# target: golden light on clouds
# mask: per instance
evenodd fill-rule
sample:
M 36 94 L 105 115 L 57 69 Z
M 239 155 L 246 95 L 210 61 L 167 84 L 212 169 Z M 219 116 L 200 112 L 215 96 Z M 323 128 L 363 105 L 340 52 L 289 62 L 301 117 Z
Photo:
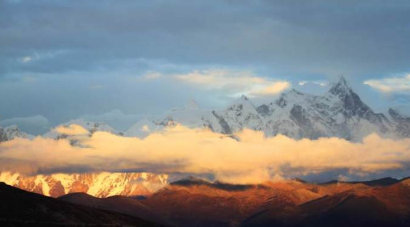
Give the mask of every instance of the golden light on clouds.
M 201 89 L 222 90 L 225 92 L 233 94 L 245 94 L 251 96 L 267 96 L 276 95 L 291 87 L 291 84 L 287 81 L 273 80 L 269 78 L 256 75 L 253 72 L 249 71 L 217 69 L 211 69 L 207 70 L 194 70 L 187 73 L 168 75 L 168 78 L 172 78 L 177 81 L 191 85 L 200 87 Z M 158 72 L 149 72 L 143 75 L 143 78 L 148 79 L 153 79 L 164 78 L 164 75 Z
M 389 170 L 394 170 L 405 168 L 410 159 L 410 139 L 397 140 L 382 138 L 375 134 L 369 135 L 360 143 L 354 143 L 338 138 L 323 138 L 316 140 L 303 139 L 295 140 L 281 135 L 266 138 L 262 132 L 247 130 L 237 133 L 232 137 L 202 129 L 191 129 L 178 125 L 164 131 L 151 134 L 144 139 L 118 136 L 105 132 L 96 132 L 90 137 L 82 137 L 82 146 L 71 146 L 67 139 L 55 140 L 40 137 L 30 140 L 20 138 L 0 144 L 0 160 L 13 160 L 19 163 L 30 163 L 31 167 L 29 174 L 35 174 L 39 172 L 71 171 L 79 166 L 86 167 L 90 171 L 138 171 L 164 173 L 179 173 L 212 174 L 219 180 L 236 183 L 258 183 L 282 177 L 287 177 L 295 173 L 305 175 L 341 169 L 347 169 L 351 174 L 364 175 Z M 84 133 L 77 125 L 70 125 L 70 132 Z M 13 167 L 9 165 L 1 170 L 20 171 L 18 165 Z
M 65 126 L 58 126 L 58 127 L 54 129 L 57 133 L 69 135 L 82 135 L 90 133 L 85 129 L 82 127 L 78 125 L 72 124 L 73 125 Z
M 386 93 L 405 92 L 409 92 L 410 90 L 410 74 L 408 74 L 402 77 L 390 77 L 378 79 L 367 80 L 363 83 L 381 92 Z
M 272 84 L 262 88 L 262 89 L 252 92 L 251 95 L 259 96 L 260 95 L 264 96 L 275 95 L 279 94 L 285 90 L 291 87 L 291 84 L 288 82 L 284 81 L 280 81 L 278 82 L 273 82 Z

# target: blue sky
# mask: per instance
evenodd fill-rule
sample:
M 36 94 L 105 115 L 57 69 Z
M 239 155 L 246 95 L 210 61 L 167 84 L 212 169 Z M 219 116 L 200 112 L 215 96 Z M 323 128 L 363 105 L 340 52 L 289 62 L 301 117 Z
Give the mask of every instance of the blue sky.
M 181 105 L 193 98 L 204 108 L 220 108 L 241 94 L 248 94 L 257 103 L 275 98 L 281 91 L 292 88 L 308 92 L 318 93 L 326 91 L 328 83 L 343 75 L 366 102 L 379 112 L 390 106 L 410 106 L 410 22 L 410 3 L 406 1 L 384 1 L 380 0 L 352 1 L 297 0 L 219 1 L 126 1 L 101 0 L 97 1 L 32 0 L 0 0 L 0 120 L 5 124 L 19 124 L 24 130 L 34 133 L 43 132 L 56 124 L 80 117 L 101 120 L 111 119 L 115 127 L 122 129 L 142 116 L 163 112 L 172 107 Z

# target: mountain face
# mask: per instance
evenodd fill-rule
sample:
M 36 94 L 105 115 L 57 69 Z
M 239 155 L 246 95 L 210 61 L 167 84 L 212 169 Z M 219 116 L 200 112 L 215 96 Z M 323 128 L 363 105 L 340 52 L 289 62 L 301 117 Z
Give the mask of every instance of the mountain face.
M 139 173 L 109 173 L 105 172 L 95 173 L 73 174 L 58 174 L 44 175 L 26 176 L 18 173 L 4 172 L 0 172 L 0 182 L 4 182 L 9 185 L 17 187 L 24 190 L 48 196 L 57 197 L 70 193 L 79 192 L 87 193 L 93 196 L 104 198 L 109 196 L 118 195 L 132 196 L 137 195 L 149 195 L 166 185 L 169 177 L 165 174 Z M 88 135 L 84 136 L 90 136 L 97 131 L 104 131 L 119 135 L 123 135 L 106 124 L 80 120 L 70 121 L 60 126 L 67 127 L 72 124 L 80 125 L 88 131 Z M 34 137 L 21 131 L 15 126 L 12 126 L 4 128 L 0 128 L 0 142 L 4 142 L 16 138 L 24 138 L 31 139 Z M 82 145 L 76 136 L 58 133 L 57 131 L 53 130 L 43 135 L 44 138 L 59 139 L 68 139 L 72 145 L 77 146 Z
M 58 197 L 69 193 L 82 192 L 97 197 L 105 198 L 105 197 L 117 195 L 131 196 L 140 195 L 149 195 L 163 187 L 168 183 L 168 176 L 163 174 L 139 173 L 109 173 L 105 172 L 97 173 L 71 174 L 55 174 L 47 175 L 25 176 L 18 173 L 4 172 L 0 172 L 0 182 L 4 182 L 9 185 L 17 187 L 24 190 L 52 197 Z
M 4 128 L 0 126 L 0 142 L 3 142 L 11 140 L 15 138 L 23 138 L 32 139 L 34 136 L 31 135 L 26 133 L 19 130 L 17 126 L 13 125 L 13 126 L 4 127 Z
M 358 141 L 369 134 L 374 133 L 388 137 L 410 137 L 410 118 L 399 114 L 396 110 L 390 109 L 387 116 L 380 113 L 376 113 L 367 105 L 361 99 L 351 88 L 343 77 L 323 95 L 312 95 L 299 92 L 293 89 L 283 94 L 273 102 L 255 107 L 247 97 L 243 96 L 224 110 L 216 111 L 206 111 L 191 103 L 184 107 L 172 110 L 162 117 L 150 120 L 145 119 L 132 126 L 124 135 L 129 136 L 145 137 L 151 132 L 160 130 L 177 122 L 190 127 L 206 127 L 218 133 L 229 134 L 246 128 L 263 131 L 268 136 L 274 136 L 278 134 L 282 134 L 292 138 L 299 139 L 303 138 L 316 139 L 322 137 L 337 137 L 354 141 Z
M 194 178 L 190 178 L 172 183 L 145 199 L 135 201 L 119 196 L 103 199 L 90 198 L 90 196 L 75 194 L 61 197 L 62 200 L 83 205 L 127 214 L 149 220 L 158 220 L 171 226 L 179 226 L 183 227 L 194 226 L 219 226 L 223 227 L 234 226 L 277 226 L 281 227 L 316 226 L 406 226 L 410 226 L 410 183 L 408 179 L 394 180 L 388 178 L 366 182 L 336 182 L 324 184 L 312 184 L 296 180 L 272 182 L 256 185 L 235 185 L 218 182 L 210 182 Z
M 410 117 L 405 116 L 399 113 L 399 111 L 395 110 L 390 108 L 388 112 L 395 124 L 394 123 L 395 130 L 400 136 L 405 137 L 410 137 Z
M 160 225 L 124 214 L 97 209 L 66 202 L 52 198 L 28 192 L 0 183 L 0 226 L 4 227 L 45 226 L 43 227 L 52 226 L 120 226 L 159 227 Z
M 361 101 L 360 97 L 350 88 L 343 77 L 339 82 L 333 85 L 327 93 L 319 96 L 306 94 L 293 90 L 281 95 L 276 101 L 259 109 L 267 121 L 263 130 L 268 135 L 272 135 L 283 134 L 296 139 L 305 138 L 316 139 L 320 137 L 337 137 L 349 140 L 359 140 L 370 133 L 375 132 L 381 135 L 387 135 L 394 134 L 393 125 L 383 114 L 377 114 L 369 107 Z

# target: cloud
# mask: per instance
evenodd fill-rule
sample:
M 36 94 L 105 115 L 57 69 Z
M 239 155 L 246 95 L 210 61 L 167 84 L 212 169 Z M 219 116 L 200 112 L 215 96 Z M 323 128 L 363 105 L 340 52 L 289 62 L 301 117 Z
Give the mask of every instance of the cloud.
M 258 183 L 282 177 L 306 176 L 340 170 L 346 172 L 345 177 L 363 177 L 386 171 L 397 171 L 406 170 L 410 163 L 410 139 L 395 140 L 382 138 L 375 134 L 368 136 L 360 143 L 354 143 L 338 138 L 323 138 L 316 140 L 296 140 L 280 135 L 273 137 L 266 138 L 262 132 L 246 130 L 235 134 L 235 138 L 215 133 L 205 129 L 191 129 L 178 125 L 161 132 L 151 134 L 143 139 L 117 136 L 106 132 L 96 132 L 90 137 L 82 137 L 82 147 L 71 146 L 68 140 L 55 140 L 38 137 L 33 140 L 17 139 L 0 144 L 0 160 L 17 164 L 1 166 L 1 170 L 14 171 L 24 171 L 29 174 L 63 172 L 68 171 L 72 172 L 79 167 L 84 171 L 105 171 L 116 172 L 127 171 L 165 173 L 171 174 L 175 173 L 210 174 L 219 180 L 236 183 Z M 76 133 L 83 131 L 76 126 L 71 126 L 62 130 L 71 130 Z
M 162 74 L 158 72 L 148 71 L 150 72 L 145 73 L 142 77 L 142 79 L 147 80 L 152 80 L 157 79 L 163 76 L 162 75 Z
M 178 0 L 171 3 L 164 1 L 154 1 L 138 4 L 133 1 L 126 1 L 120 5 L 113 5 L 108 0 L 103 0 L 104 4 L 99 4 L 84 2 L 77 4 L 59 1 L 45 0 L 41 1 L 23 1 L 19 4 L 11 4 L 6 0 L 2 5 L 4 12 L 0 16 L 2 35 L 3 59 L 32 55 L 31 50 L 50 52 L 57 51 L 63 47 L 74 51 L 70 57 L 59 56 L 58 63 L 52 66 L 47 62 L 32 68 L 35 72 L 54 70 L 83 70 L 89 67 L 98 67 L 112 60 L 131 58 L 172 59 L 178 62 L 187 62 L 191 64 L 216 64 L 224 63 L 240 65 L 245 64 L 263 65 L 282 72 L 313 72 L 328 73 L 348 70 L 358 75 L 362 72 L 375 72 L 407 69 L 408 49 L 404 33 L 408 27 L 407 1 L 401 0 L 387 8 L 382 0 L 362 4 L 353 12 L 346 10 L 351 8 L 351 2 L 339 0 L 334 4 L 321 0 L 312 5 L 307 5 L 300 1 L 296 4 L 281 0 L 263 0 L 256 3 L 249 3 L 245 1 L 209 1 L 205 3 L 193 2 L 188 3 Z M 164 16 L 155 19 L 148 12 Z M 67 37 L 78 37 L 75 43 Z M 109 19 L 105 16 L 108 11 L 113 16 Z M 11 67 L 12 72 L 22 69 Z M 92 16 L 88 9 L 93 9 Z M 391 42 L 385 43 L 387 37 Z M 77 15 L 73 19 L 70 15 Z M 8 61 L 0 63 L 6 65 Z M 90 35 L 84 36 L 85 32 Z
M 381 92 L 386 93 L 406 93 L 410 92 L 410 74 L 409 74 L 402 77 L 392 77 L 377 79 L 367 80 L 363 83 L 367 85 Z
M 90 132 L 79 125 L 73 124 L 72 125 L 66 126 L 62 125 L 57 127 L 54 129 L 57 133 L 62 134 L 71 135 L 75 136 L 76 135 L 85 135 L 89 133 Z
M 144 125 L 141 127 L 141 131 L 145 132 L 149 132 L 150 130 L 148 125 Z
M 142 3 L 127 0 L 121 4 L 114 4 L 109 0 L 101 0 L 101 4 L 83 1 L 76 3 L 65 1 L 42 0 L 38 1 L 22 1 L 18 4 L 11 4 L 7 1 L 1 1 L 0 28 L 0 91 L 1 115 L 9 117 L 40 114 L 48 117 L 53 125 L 89 113 L 101 113 L 113 109 L 134 113 L 158 113 L 194 97 L 211 108 L 220 107 L 228 100 L 223 93 L 196 89 L 192 86 L 188 91 L 178 84 L 157 78 L 156 82 L 132 84 L 124 77 L 139 75 L 149 71 L 159 71 L 166 75 L 180 73 L 173 65 L 181 66 L 185 73 L 195 69 L 216 68 L 248 68 L 257 69 L 258 73 L 269 78 L 283 78 L 290 81 L 331 78 L 341 74 L 346 74 L 361 81 L 368 79 L 368 75 L 384 75 L 409 71 L 410 43 L 406 41 L 410 17 L 408 2 L 399 0 L 387 7 L 384 1 L 378 0 L 362 3 L 352 12 L 350 1 L 335 0 L 339 3 L 320 0 L 313 4 L 306 4 L 302 1 L 264 0 L 255 2 L 239 1 L 150 1 Z M 21 78 L 30 74 L 39 81 L 35 84 L 21 83 Z M 89 89 L 88 84 L 107 84 L 103 91 Z M 372 97 L 368 100 L 376 105 L 381 102 L 380 98 Z M 21 62 L 24 56 L 33 59 L 28 63 Z M 146 78 L 154 78 L 153 73 Z M 151 15 L 163 15 L 158 18 Z
M 270 85 L 262 89 L 251 93 L 251 95 L 255 95 L 256 96 L 261 95 L 263 96 L 276 95 L 291 87 L 291 85 L 289 82 L 285 81 L 281 81 L 279 82 L 274 82 Z
M 328 84 L 328 82 L 324 81 L 299 81 L 298 85 L 300 86 L 304 86 L 310 83 L 311 84 L 317 85 L 323 87 L 327 86 Z
M 31 61 L 32 59 L 32 57 L 30 56 L 26 56 L 22 58 L 22 62 L 25 63 L 27 63 Z
M 307 83 L 309 82 L 307 81 L 300 81 L 298 84 L 301 86 L 303 86 Z
M 172 76 L 176 79 L 189 84 L 197 85 L 203 88 L 212 89 L 223 90 L 232 94 L 246 94 L 250 96 L 266 96 L 278 94 L 291 87 L 290 83 L 286 81 L 278 81 L 271 78 L 267 78 L 254 75 L 251 71 L 237 71 L 220 69 L 202 70 L 195 70 L 186 74 L 180 74 Z
M 328 83 L 327 82 L 319 81 L 315 81 L 312 83 L 323 87 L 324 87 L 328 85 Z

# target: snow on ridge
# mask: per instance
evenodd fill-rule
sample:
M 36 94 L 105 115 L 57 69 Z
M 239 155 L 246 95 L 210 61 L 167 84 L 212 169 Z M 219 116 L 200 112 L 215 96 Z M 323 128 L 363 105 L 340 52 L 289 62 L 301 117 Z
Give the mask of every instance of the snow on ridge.
M 324 95 L 314 95 L 300 92 L 294 89 L 282 93 L 279 97 L 268 104 L 263 104 L 256 107 L 249 98 L 243 95 L 222 110 L 204 110 L 193 100 L 189 100 L 184 106 L 172 109 L 158 116 L 142 119 L 130 127 L 125 133 L 119 132 L 107 124 L 88 121 L 82 119 L 72 120 L 61 125 L 66 126 L 76 124 L 88 129 L 90 137 L 95 131 L 106 131 L 117 135 L 143 138 L 154 132 L 160 131 L 177 123 L 192 128 L 204 127 L 219 133 L 229 134 L 246 128 L 263 131 L 267 137 L 282 134 L 297 139 L 305 138 L 314 139 L 322 137 L 337 137 L 349 140 L 358 141 L 368 134 L 375 132 L 382 136 L 391 137 L 410 137 L 410 118 L 392 109 L 386 114 L 376 113 L 362 101 L 349 85 L 345 78 L 341 77 Z M 58 139 L 68 137 L 53 130 L 43 135 L 43 137 Z
M 15 139 L 13 138 L 18 138 L 33 139 L 34 137 L 33 135 L 23 132 L 15 125 L 10 125 L 12 126 L 4 127 L 4 128 L 0 126 L 0 142 L 4 142 L 7 141 Z

